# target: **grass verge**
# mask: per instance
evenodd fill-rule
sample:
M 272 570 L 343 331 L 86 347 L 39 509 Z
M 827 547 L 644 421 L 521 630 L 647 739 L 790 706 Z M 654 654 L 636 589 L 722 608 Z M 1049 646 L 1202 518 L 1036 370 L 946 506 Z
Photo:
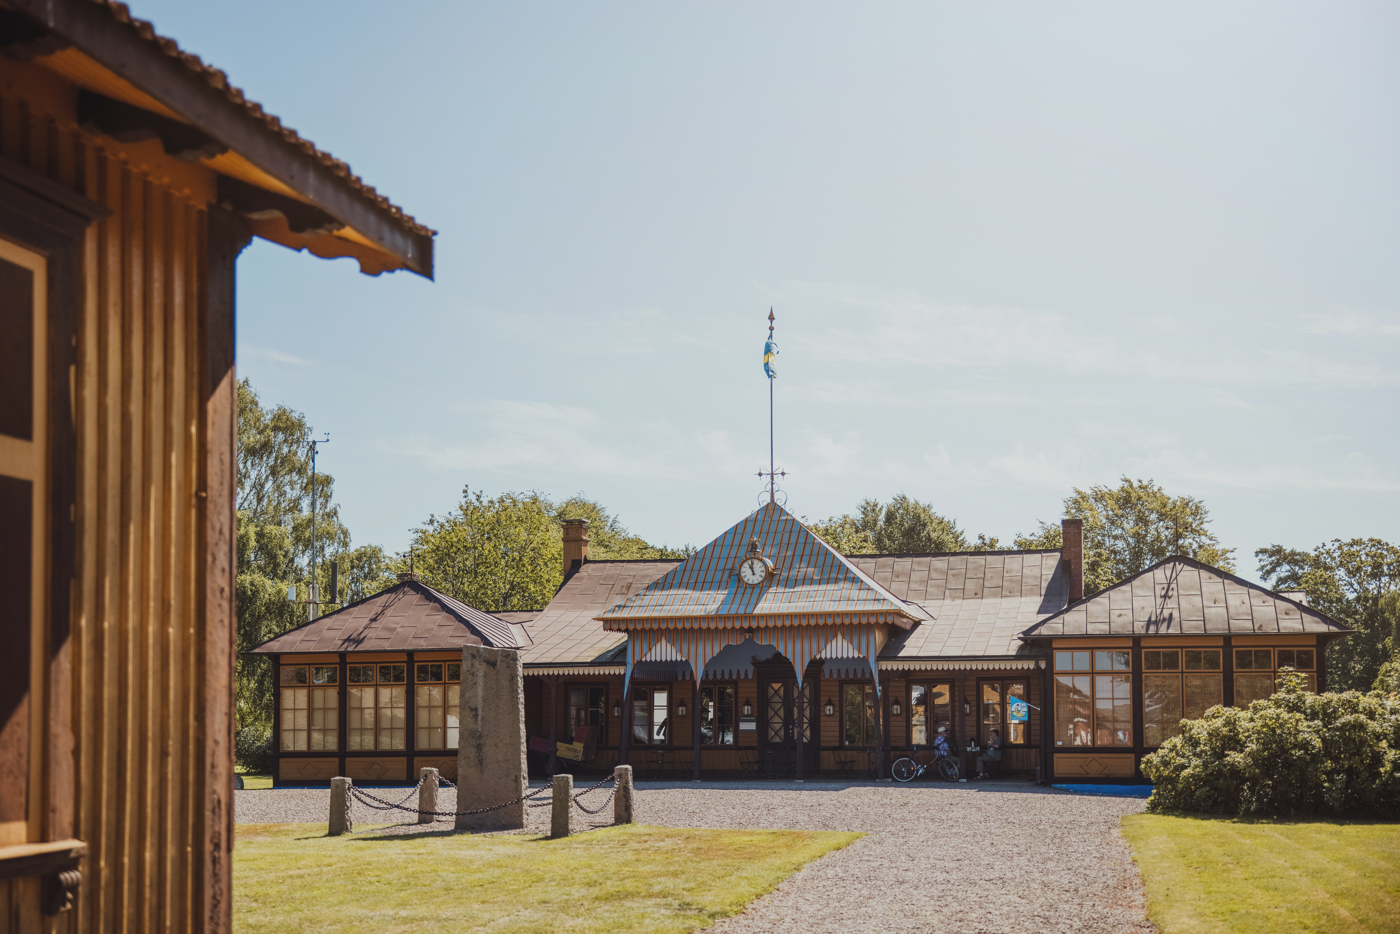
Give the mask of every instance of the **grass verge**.
M 1400 932 L 1400 824 L 1335 821 L 1248 821 L 1227 818 L 1141 814 L 1123 817 L 1123 833 L 1130 844 L 1146 889 L 1149 917 L 1163 934 L 1287 934 L 1347 932 Z
M 431 834 L 385 837 L 325 837 L 325 824 L 238 825 L 234 853 L 234 923 L 239 933 L 276 932 L 490 931 L 495 932 L 688 932 L 735 913 L 812 860 L 854 842 L 862 833 L 678 829 L 636 825 L 606 828 L 558 840 L 522 835 Z
M 273 788 L 271 775 L 267 773 L 244 772 L 240 769 L 235 771 L 243 778 L 245 790 L 266 790 Z

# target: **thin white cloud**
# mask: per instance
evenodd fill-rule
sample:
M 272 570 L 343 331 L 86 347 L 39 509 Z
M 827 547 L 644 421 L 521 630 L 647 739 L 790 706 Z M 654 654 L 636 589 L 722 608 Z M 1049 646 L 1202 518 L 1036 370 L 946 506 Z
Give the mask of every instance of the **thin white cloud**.
M 1382 314 L 1346 309 L 1334 309 L 1322 314 L 1305 314 L 1301 316 L 1305 323 L 1301 330 L 1305 333 L 1325 335 L 1360 336 L 1378 336 L 1391 337 L 1400 336 L 1400 316 L 1393 313 Z
M 312 366 L 313 362 L 309 359 L 292 355 L 276 349 L 254 345 L 243 345 L 238 348 L 240 356 L 252 358 L 278 364 L 301 367 Z

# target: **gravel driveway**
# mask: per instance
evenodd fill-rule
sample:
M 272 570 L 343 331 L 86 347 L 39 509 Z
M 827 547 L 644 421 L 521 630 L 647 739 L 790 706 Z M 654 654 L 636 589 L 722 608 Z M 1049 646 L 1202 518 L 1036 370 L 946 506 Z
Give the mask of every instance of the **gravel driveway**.
M 843 783 L 707 783 L 703 785 L 639 782 L 634 814 L 640 823 L 687 827 L 857 830 L 870 834 L 849 847 L 811 864 L 739 915 L 708 928 L 716 934 L 759 932 L 994 932 L 1150 932 L 1140 878 L 1118 829 L 1121 816 L 1143 810 L 1142 799 L 1079 796 L 1017 783 L 979 785 Z M 236 819 L 240 822 L 327 821 L 327 789 L 236 792 Z M 527 810 L 527 832 L 548 832 L 549 807 Z M 450 822 L 426 826 L 406 825 L 389 832 L 450 831 Z M 407 790 L 375 790 L 390 801 L 401 799 Z M 358 808 L 356 820 L 365 824 L 382 818 Z M 606 795 L 595 791 L 584 802 L 596 807 Z M 585 815 L 575 811 L 575 827 L 589 826 Z M 438 805 L 447 810 L 452 799 L 448 791 Z

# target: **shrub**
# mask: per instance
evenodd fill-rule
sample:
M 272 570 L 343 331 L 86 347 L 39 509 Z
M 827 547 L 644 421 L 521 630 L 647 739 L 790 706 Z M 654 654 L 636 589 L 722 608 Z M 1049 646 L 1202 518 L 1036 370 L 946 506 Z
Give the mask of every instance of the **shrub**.
M 1170 810 L 1264 816 L 1293 816 L 1323 813 L 1339 816 L 1400 812 L 1400 695 L 1378 691 L 1313 694 L 1304 689 L 1302 678 L 1285 670 L 1283 687 L 1268 700 L 1254 701 L 1247 710 L 1214 706 L 1200 720 L 1182 721 L 1180 734 L 1143 759 L 1142 772 L 1155 786 L 1147 807 L 1154 812 Z
M 239 728 L 235 738 L 235 747 L 236 763 L 251 772 L 266 774 L 271 772 L 273 761 L 273 751 L 271 731 L 265 726 L 250 725 Z

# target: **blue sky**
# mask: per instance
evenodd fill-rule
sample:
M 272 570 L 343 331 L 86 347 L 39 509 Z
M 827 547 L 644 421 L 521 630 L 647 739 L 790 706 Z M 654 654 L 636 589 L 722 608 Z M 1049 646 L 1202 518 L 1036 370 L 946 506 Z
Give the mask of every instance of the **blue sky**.
M 267 402 L 291 404 L 334 439 L 321 455 L 355 539 L 401 550 L 416 523 L 453 507 L 463 487 L 595 497 L 650 541 L 703 544 L 755 506 L 767 453 L 767 388 L 759 362 L 770 304 L 778 316 L 777 448 L 792 511 L 815 519 L 902 491 L 930 502 L 969 531 L 1009 537 L 1057 516 L 1070 488 L 1138 476 L 1207 501 L 1218 534 L 1252 576 L 1254 548 L 1274 542 L 1307 548 L 1334 537 L 1400 538 L 1400 260 L 1400 7 L 1381 3 L 727 4 L 363 3 L 137 0 L 132 11 L 224 70 L 253 97 L 439 232 L 435 283 L 406 273 L 364 278 L 350 260 L 324 261 L 258 241 L 240 259 L 238 364 Z

